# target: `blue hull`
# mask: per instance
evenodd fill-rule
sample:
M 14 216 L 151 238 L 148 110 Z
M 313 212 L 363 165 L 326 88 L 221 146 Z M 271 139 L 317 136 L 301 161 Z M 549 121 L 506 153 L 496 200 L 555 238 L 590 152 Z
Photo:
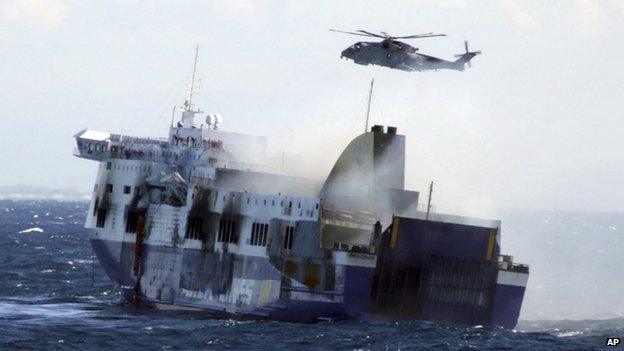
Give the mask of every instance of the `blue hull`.
M 346 274 L 350 277 L 348 287 L 343 293 L 333 293 L 334 300 L 342 300 L 346 296 L 350 303 L 284 299 L 276 299 L 263 306 L 242 306 L 235 304 L 212 301 L 183 296 L 180 286 L 168 286 L 174 291 L 164 296 L 153 296 L 142 291 L 138 299 L 135 292 L 137 280 L 132 274 L 131 265 L 132 260 L 124 259 L 130 246 L 119 242 L 92 239 L 91 244 L 102 266 L 112 281 L 121 286 L 124 298 L 131 304 L 136 304 L 138 300 L 141 306 L 152 306 L 156 304 L 181 306 L 205 310 L 217 315 L 244 318 L 264 318 L 274 320 L 290 322 L 315 322 L 320 320 L 354 318 L 360 316 L 370 292 L 370 281 L 372 277 L 373 269 L 360 269 L 353 270 L 349 267 Z M 174 260 L 176 256 L 184 254 L 188 249 L 165 247 L 154 247 L 146 244 L 143 249 L 145 260 L 150 261 L 150 254 L 156 252 L 162 255 L 164 253 Z M 279 273 L 266 258 L 258 258 L 259 263 L 271 266 L 263 271 L 275 272 L 275 276 L 279 277 Z M 361 281 L 358 277 L 370 277 Z M 144 278 L 149 272 L 143 272 Z M 143 277 L 142 286 L 146 284 Z M 320 296 L 326 296 L 324 291 Z
M 519 317 L 523 299 L 525 292 L 525 286 L 518 286 L 503 284 L 497 284 L 496 289 L 494 307 L 492 312 L 491 321 L 492 324 L 501 326 L 505 328 L 512 329 L 516 326 Z
M 486 241 L 493 234 L 480 228 L 476 231 L 466 227 L 447 229 L 445 233 L 461 230 L 460 240 L 445 248 L 438 240 L 449 240 L 434 226 L 435 232 L 421 234 L 421 243 L 414 241 L 413 233 L 431 228 L 430 224 L 409 222 L 392 234 L 388 229 L 380 243 L 375 267 L 351 265 L 317 257 L 301 269 L 308 269 L 307 273 L 299 276 L 299 281 L 290 278 L 287 264 L 269 257 L 247 256 L 228 253 L 169 246 L 142 245 L 139 267 L 137 271 L 135 243 L 103 240 L 96 237 L 91 240 L 93 248 L 108 276 L 121 287 L 127 300 L 135 305 L 150 306 L 155 304 L 188 307 L 205 310 L 219 316 L 243 318 L 260 318 L 291 322 L 315 322 L 321 320 L 350 319 L 368 320 L 372 319 L 401 318 L 428 320 L 452 324 L 491 325 L 513 328 L 517 323 L 524 294 L 525 287 L 496 283 L 498 271 L 495 261 L 476 257 L 495 250 Z M 309 288 L 309 266 L 319 265 L 313 262 L 328 262 L 324 273 L 313 276 L 316 281 L 323 281 L 324 289 Z M 448 250 L 459 253 L 448 256 L 441 255 Z M 349 257 L 362 258 L 357 254 L 348 253 Z M 459 250 L 462 245 L 471 250 Z

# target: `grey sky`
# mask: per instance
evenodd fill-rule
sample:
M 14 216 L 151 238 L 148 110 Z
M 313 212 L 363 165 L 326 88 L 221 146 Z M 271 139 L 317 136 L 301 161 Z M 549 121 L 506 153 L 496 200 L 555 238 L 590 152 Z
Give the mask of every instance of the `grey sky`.
M 440 209 L 472 215 L 492 216 L 502 207 L 582 209 L 624 211 L 624 133 L 621 108 L 624 76 L 621 69 L 624 37 L 624 5 L 619 1 L 486 1 L 394 2 L 288 2 L 218 1 L 212 5 L 187 2 L 136 1 L 100 2 L 36 0 L 0 2 L 0 93 L 1 115 L 0 184 L 22 183 L 90 190 L 95 172 L 95 164 L 71 156 L 73 134 L 84 127 L 149 136 L 166 136 L 172 105 L 182 103 L 195 42 L 201 44 L 199 69 L 203 85 L 197 103 L 207 111 L 221 113 L 225 119 L 223 129 L 270 136 L 276 145 L 304 152 L 315 151 L 310 160 L 323 175 L 349 140 L 362 129 L 368 83 L 373 76 L 377 82 L 371 117 L 374 123 L 395 125 L 408 137 L 407 186 L 424 191 L 429 180 L 436 180 L 435 202 Z M 381 30 L 400 35 L 433 31 L 449 34 L 446 38 L 411 41 L 424 52 L 447 58 L 463 50 L 463 39 L 469 39 L 471 48 L 484 53 L 474 59 L 473 69 L 463 72 L 408 73 L 381 68 L 359 66 L 339 59 L 340 50 L 362 38 L 329 32 L 327 28 Z

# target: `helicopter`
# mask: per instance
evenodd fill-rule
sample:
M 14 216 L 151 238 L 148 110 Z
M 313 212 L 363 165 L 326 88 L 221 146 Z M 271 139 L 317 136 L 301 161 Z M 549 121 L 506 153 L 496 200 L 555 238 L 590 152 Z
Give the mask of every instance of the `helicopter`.
M 454 56 L 458 58 L 454 61 L 450 61 L 420 53 L 418 49 L 406 43 L 396 40 L 399 39 L 414 39 L 447 36 L 443 34 L 428 33 L 404 36 L 392 36 L 383 31 L 378 34 L 362 30 L 351 32 L 333 29 L 329 31 L 368 37 L 379 38 L 383 40 L 379 42 L 358 42 L 341 52 L 341 58 L 345 58 L 353 60 L 356 64 L 365 65 L 378 65 L 410 72 L 431 70 L 448 69 L 452 70 L 463 71 L 467 65 L 471 67 L 470 60 L 482 52 L 468 50 L 468 42 L 464 41 L 465 52 Z

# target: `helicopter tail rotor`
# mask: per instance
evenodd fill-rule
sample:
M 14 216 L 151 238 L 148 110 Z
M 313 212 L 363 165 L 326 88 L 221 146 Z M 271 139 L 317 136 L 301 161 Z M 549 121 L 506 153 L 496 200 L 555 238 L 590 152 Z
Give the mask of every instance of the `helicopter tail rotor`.
M 462 54 L 457 54 L 454 56 L 460 58 L 455 62 L 461 63 L 462 65 L 467 62 L 468 67 L 472 67 L 471 65 L 471 61 L 470 61 L 473 57 L 482 53 L 481 51 L 470 51 L 468 46 L 468 42 L 469 41 L 465 40 L 464 43 L 465 52 Z

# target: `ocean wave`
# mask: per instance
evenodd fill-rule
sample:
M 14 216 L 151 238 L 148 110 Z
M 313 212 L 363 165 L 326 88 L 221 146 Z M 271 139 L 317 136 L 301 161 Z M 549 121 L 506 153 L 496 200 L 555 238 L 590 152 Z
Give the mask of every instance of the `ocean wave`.
M 581 331 L 564 331 L 566 332 L 561 332 L 555 333 L 556 336 L 561 337 L 570 337 L 582 335 L 584 333 Z
M 18 232 L 20 234 L 29 233 L 33 233 L 37 232 L 39 233 L 43 233 L 44 231 L 42 228 L 38 227 L 34 227 L 26 229 L 25 229 Z
M 60 318 L 81 317 L 90 315 L 94 312 L 85 309 L 88 305 L 84 304 L 74 303 L 44 304 L 23 304 L 11 302 L 0 302 L 0 318 L 40 317 L 41 318 Z

